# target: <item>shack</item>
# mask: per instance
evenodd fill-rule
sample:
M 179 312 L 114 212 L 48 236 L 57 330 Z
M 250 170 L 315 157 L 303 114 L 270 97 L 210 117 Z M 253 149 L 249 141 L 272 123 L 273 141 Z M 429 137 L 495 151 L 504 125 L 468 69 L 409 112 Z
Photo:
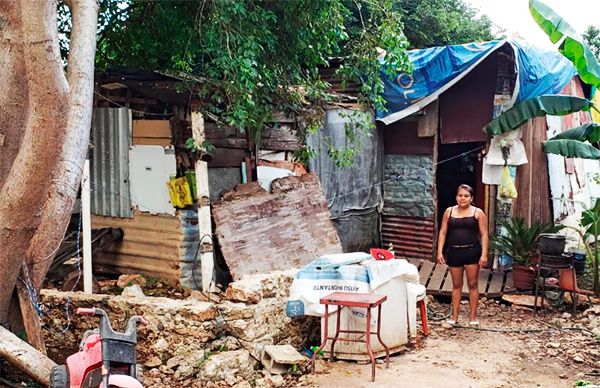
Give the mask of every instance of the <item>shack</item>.
M 600 170 L 598 161 L 575 161 L 543 153 L 542 142 L 557 133 L 590 121 L 588 112 L 580 112 L 562 117 L 542 117 L 531 120 L 521 127 L 510 142 L 511 157 L 508 161 L 519 195 L 514 201 L 499 198 L 497 188 L 501 165 L 494 165 L 492 154 L 500 154 L 498 143 L 490 140 L 482 127 L 517 102 L 545 94 L 563 94 L 590 98 L 590 90 L 579 80 L 571 63 L 557 52 L 539 50 L 520 41 L 511 40 L 480 43 L 416 50 L 410 53 L 415 70 L 412 75 L 400 74 L 391 81 L 387 77 L 384 96 L 388 102 L 388 112 L 376 112 L 383 132 L 384 166 L 384 195 L 381 233 L 384 244 L 394 243 L 398 255 L 413 258 L 433 259 L 436 248 L 434 243 L 439 223 L 445 209 L 454 204 L 455 189 L 462 183 L 470 184 L 475 190 L 475 204 L 488 214 L 490 232 L 495 232 L 497 220 L 518 216 L 528 221 L 558 222 L 575 212 L 572 199 L 579 195 L 587 204 L 598 193 L 598 185 L 592 174 Z
M 212 285 L 228 281 L 229 272 L 215 242 L 209 204 L 218 199 L 222 192 L 230 190 L 240 183 L 257 179 L 255 167 L 283 162 L 284 167 L 291 166 L 292 154 L 300 145 L 293 132 L 294 120 L 281 114 L 276 116 L 271 126 L 265 129 L 260 145 L 256 144 L 248 134 L 219 123 L 207 116 L 197 115 L 193 105 L 194 89 L 189 79 L 181 77 L 136 69 L 115 69 L 96 75 L 95 105 L 92 128 L 91 175 L 92 228 L 114 227 L 123 229 L 124 235 L 122 241 L 104 249 L 94 257 L 94 265 L 107 267 L 125 273 L 140 273 L 189 288 L 202 288 L 202 279 Z M 190 198 L 174 198 L 167 187 L 174 177 L 190 191 Z M 211 145 L 211 152 L 200 152 L 192 146 L 205 142 Z M 206 186 L 203 182 L 196 187 L 195 182 L 201 179 L 207 180 Z M 200 135 L 193 133 L 195 123 L 199 129 Z

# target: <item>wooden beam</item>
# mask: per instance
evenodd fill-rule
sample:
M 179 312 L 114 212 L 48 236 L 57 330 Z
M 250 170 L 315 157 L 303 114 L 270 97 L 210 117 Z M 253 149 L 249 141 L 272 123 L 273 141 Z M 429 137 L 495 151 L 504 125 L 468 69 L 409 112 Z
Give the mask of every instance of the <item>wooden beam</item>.
M 42 354 L 46 354 L 46 351 L 40 317 L 35 312 L 30 299 L 28 290 L 22 282 L 18 280 L 17 285 L 17 291 L 23 324 L 29 344 Z M 21 268 L 20 277 L 25 280 L 27 276 Z
M 14 366 L 45 386 L 49 386 L 51 370 L 56 364 L 48 357 L 20 339 L 13 333 L 1 326 L 0 327 L 0 356 Z
M 156 105 L 157 101 L 153 99 L 140 98 L 136 97 L 120 96 L 108 96 L 100 95 L 99 97 L 103 99 L 111 102 L 128 103 L 142 104 L 149 105 Z
M 199 235 L 201 248 L 200 256 L 201 264 L 201 275 L 202 291 L 207 292 L 212 292 L 216 290 L 215 283 L 215 270 L 213 246 L 213 238 L 210 207 L 208 173 L 208 166 L 207 162 L 201 160 L 197 160 L 195 166 L 197 194 Z M 192 128 L 192 136 L 196 144 L 202 144 L 206 138 L 204 122 L 204 117 L 200 110 L 200 106 L 198 102 L 192 104 L 191 122 Z

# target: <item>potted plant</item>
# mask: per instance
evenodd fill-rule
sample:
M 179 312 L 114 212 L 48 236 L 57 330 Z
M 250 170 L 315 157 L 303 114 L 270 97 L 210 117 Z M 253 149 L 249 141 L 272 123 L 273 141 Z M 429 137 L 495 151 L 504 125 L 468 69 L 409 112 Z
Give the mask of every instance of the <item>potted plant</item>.
M 491 248 L 497 253 L 510 256 L 513 260 L 513 283 L 516 289 L 528 290 L 532 289 L 535 281 L 535 271 L 532 265 L 532 260 L 539 257 L 537 242 L 540 234 L 545 233 L 553 233 L 561 229 L 563 226 L 555 226 L 551 224 L 534 222 L 530 227 L 522 218 L 514 217 L 507 221 L 500 221 L 501 232 L 499 235 L 490 237 Z
M 600 247 L 598 243 L 596 242 L 598 237 L 600 237 L 600 199 L 597 199 L 593 208 L 583 211 L 579 224 L 580 228 L 579 229 L 571 227 L 579 233 L 587 257 L 591 264 L 593 276 L 593 289 L 596 294 L 600 294 L 600 276 L 599 271 Z

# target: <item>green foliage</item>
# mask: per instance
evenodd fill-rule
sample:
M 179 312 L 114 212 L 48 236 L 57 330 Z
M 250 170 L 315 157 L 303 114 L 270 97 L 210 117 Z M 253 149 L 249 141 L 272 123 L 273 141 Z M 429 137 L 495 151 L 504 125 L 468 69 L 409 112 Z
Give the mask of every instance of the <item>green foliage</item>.
M 590 49 L 597 59 L 600 59 L 600 28 L 593 26 L 589 26 L 585 31 L 583 35 L 584 41 L 588 45 Z
M 491 135 L 498 135 L 518 128 L 532 118 L 547 115 L 555 115 L 560 116 L 583 110 L 590 110 L 593 106 L 592 102 L 586 99 L 577 97 L 562 95 L 543 95 L 523 101 L 504 112 L 485 126 L 486 132 Z
M 550 139 L 544 142 L 543 148 L 546 153 L 560 155 L 566 157 L 600 160 L 600 151 L 591 144 L 579 140 L 565 139 Z
M 582 141 L 589 141 L 590 143 L 599 142 L 600 140 L 600 125 L 595 123 L 588 123 L 568 130 L 560 133 L 551 139 L 566 139 Z
M 297 375 L 303 374 L 302 373 L 298 364 L 293 364 L 287 369 L 288 374 Z
M 251 137 L 258 140 L 263 129 L 272 119 L 272 112 L 291 110 L 303 115 L 313 113 L 308 107 L 331 102 L 327 83 L 320 80 L 318 69 L 329 65 L 330 58 L 343 58 L 338 74 L 345 80 L 361 84 L 359 102 L 380 110 L 385 107 L 382 97 L 383 83 L 379 75 L 381 68 L 391 76 L 398 71 L 410 71 L 406 50 L 408 43 L 402 32 L 401 15 L 394 9 L 392 0 L 363 0 L 227 1 L 191 1 L 175 0 L 163 2 L 100 0 L 101 16 L 96 65 L 102 70 L 114 65 L 164 71 L 192 81 L 188 87 L 196 92 L 206 113 L 223 123 L 248 131 Z M 378 46 L 386 51 L 384 58 L 379 58 Z M 347 151 L 331 153 L 346 159 Z M 61 30 L 68 30 L 69 23 L 61 24 Z
M 559 52 L 564 56 L 571 61 L 577 70 L 579 77 L 587 84 L 600 87 L 600 65 L 593 52 L 574 30 L 562 17 L 540 0 L 529 0 L 529 6 L 530 12 L 533 18 L 540 27 L 549 37 L 552 43 L 557 43 L 562 40 L 558 48 Z
M 499 235 L 494 235 L 490 236 L 490 243 L 493 250 L 500 254 L 505 254 L 511 256 L 516 264 L 526 266 L 530 264 L 530 259 L 538 254 L 537 241 L 541 233 L 555 233 L 563 227 L 559 225 L 556 226 L 551 224 L 534 222 L 529 227 L 522 218 L 514 217 L 509 221 L 500 221 L 500 227 L 505 231 Z
M 199 144 L 194 138 L 188 138 L 185 143 L 185 147 L 195 155 L 199 159 L 201 159 L 203 155 L 211 154 L 215 151 L 215 147 L 213 144 L 206 140 Z
M 590 381 L 586 380 L 576 380 L 575 383 L 575 387 L 585 387 L 589 385 L 594 385 L 594 383 Z
M 600 151 L 591 143 L 597 143 L 600 139 L 600 125 L 593 123 L 588 123 L 581 126 L 567 130 L 544 142 L 544 151 L 548 153 L 561 155 L 567 157 L 574 157 L 600 160 Z
M 491 30 L 493 24 L 487 16 L 477 17 L 477 11 L 462 0 L 396 0 L 396 6 L 403 17 L 405 35 L 413 48 L 422 48 L 445 45 L 459 44 L 477 41 L 488 41 L 496 38 Z
M 600 256 L 599 245 L 597 241 L 600 234 L 600 199 L 597 199 L 595 205 L 591 209 L 583 210 L 580 224 L 583 229 L 583 232 L 579 231 L 582 235 L 581 235 L 586 251 L 588 257 L 591 258 L 594 281 L 594 290 L 597 294 L 600 293 L 600 275 L 599 264 Z

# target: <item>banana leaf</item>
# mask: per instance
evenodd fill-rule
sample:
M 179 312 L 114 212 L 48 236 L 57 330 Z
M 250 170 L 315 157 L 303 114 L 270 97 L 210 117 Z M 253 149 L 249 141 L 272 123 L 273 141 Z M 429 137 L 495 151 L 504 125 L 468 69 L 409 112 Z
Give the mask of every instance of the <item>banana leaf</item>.
M 577 97 L 562 95 L 544 95 L 526 100 L 518 104 L 506 111 L 486 125 L 484 129 L 489 135 L 498 135 L 518 128 L 532 118 L 548 114 L 561 116 L 582 110 L 588 110 L 593 106 L 592 102 L 586 99 Z
M 584 141 L 588 141 L 591 143 L 600 142 L 600 125 L 595 123 L 588 123 L 578 127 L 570 129 L 555 136 L 548 140 L 557 140 L 561 139 L 576 140 L 584 142 Z
M 577 140 L 565 139 L 551 139 L 544 142 L 543 145 L 544 151 L 547 153 L 560 155 L 565 157 L 569 157 L 600 160 L 600 150 L 588 143 Z
M 529 0 L 529 6 L 530 12 L 534 20 L 549 37 L 552 43 L 557 43 L 564 37 L 563 41 L 560 45 L 558 51 L 573 63 L 581 79 L 587 84 L 600 87 L 600 64 L 592 52 L 582 39 L 568 23 L 559 15 L 555 11 L 539 0 Z

